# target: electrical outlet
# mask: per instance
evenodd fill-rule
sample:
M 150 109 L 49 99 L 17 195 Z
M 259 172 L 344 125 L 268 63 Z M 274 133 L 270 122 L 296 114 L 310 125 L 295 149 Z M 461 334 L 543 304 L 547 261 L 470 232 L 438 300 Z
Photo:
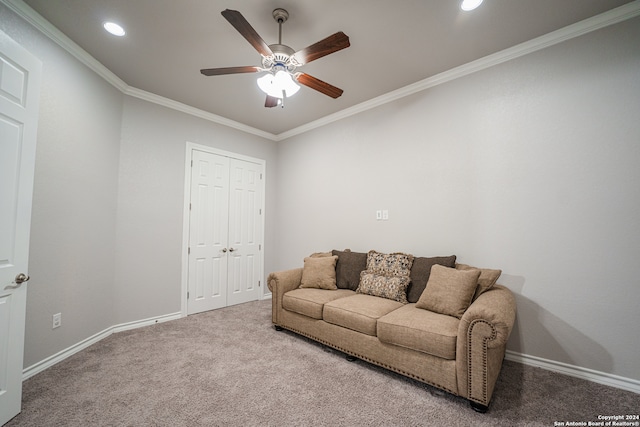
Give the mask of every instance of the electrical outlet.
M 57 313 L 52 316 L 52 330 L 61 326 L 61 313 Z
M 381 210 L 377 210 L 376 213 L 376 220 L 382 220 L 382 212 Z

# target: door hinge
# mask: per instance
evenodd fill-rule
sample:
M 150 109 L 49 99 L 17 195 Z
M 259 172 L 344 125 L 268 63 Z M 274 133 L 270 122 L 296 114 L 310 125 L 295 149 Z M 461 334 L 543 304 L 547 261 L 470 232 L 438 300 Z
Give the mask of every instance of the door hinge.
M 187 299 L 189 299 L 190 295 L 189 291 L 188 293 L 187 291 Z
M 262 209 L 260 207 L 259 211 L 259 215 L 263 214 L 262 213 Z
M 261 287 L 261 281 L 258 281 L 258 286 Z
M 188 247 L 188 255 L 190 255 L 190 247 Z
M 263 175 L 261 172 L 260 174 L 260 178 L 262 181 L 263 177 Z
M 191 167 L 193 167 L 193 160 L 191 160 Z
M 261 250 L 261 244 L 259 244 L 259 250 Z

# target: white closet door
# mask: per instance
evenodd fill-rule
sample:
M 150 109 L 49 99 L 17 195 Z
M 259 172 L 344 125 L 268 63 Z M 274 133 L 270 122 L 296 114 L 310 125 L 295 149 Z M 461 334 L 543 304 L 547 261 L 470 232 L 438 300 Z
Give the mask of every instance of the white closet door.
M 227 306 L 227 257 L 229 198 L 229 158 L 200 151 L 192 150 L 190 232 L 188 292 L 188 314 L 196 313 Z
M 263 164 L 199 150 L 193 148 L 191 156 L 189 231 L 189 245 L 187 286 L 188 290 L 187 313 L 192 314 L 259 299 L 261 290 L 262 250 Z
M 227 302 L 231 305 L 257 300 L 260 294 L 261 247 L 262 223 L 261 217 L 262 197 L 262 165 L 242 160 L 231 159 L 230 164 L 229 242 L 228 277 L 229 284 Z

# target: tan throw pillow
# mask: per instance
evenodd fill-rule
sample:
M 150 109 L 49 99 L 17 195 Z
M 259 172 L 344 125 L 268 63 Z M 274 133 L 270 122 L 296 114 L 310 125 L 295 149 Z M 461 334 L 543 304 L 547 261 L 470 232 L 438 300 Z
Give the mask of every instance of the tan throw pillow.
M 437 264 L 432 267 L 427 285 L 419 300 L 416 304 L 416 308 L 421 308 L 438 313 L 461 318 L 464 313 L 469 306 L 475 293 L 480 273 L 478 269 L 465 271 L 446 267 Z
M 492 287 L 497 281 L 501 274 L 502 270 L 493 269 L 489 269 L 479 268 L 471 266 L 464 264 L 456 264 L 455 268 L 458 270 L 470 270 L 475 269 L 480 270 L 480 275 L 478 281 L 478 286 L 474 295 L 473 300 L 475 300 L 478 296 Z
M 417 302 L 425 288 L 430 274 L 431 268 L 434 264 L 438 264 L 453 268 L 455 267 L 456 255 L 441 257 L 415 257 L 410 271 L 411 282 L 407 290 L 407 298 L 410 303 L 414 303 Z
M 322 257 L 330 257 L 333 255 L 332 252 L 314 252 L 316 253 L 312 253 L 309 257 L 315 258 Z
M 329 256 L 327 257 L 308 257 L 304 258 L 304 264 L 300 288 L 314 288 L 334 290 L 337 289 L 335 267 L 338 257 L 336 256 Z
M 365 270 L 361 272 L 359 285 L 355 292 L 394 300 L 406 304 L 408 303 L 406 296 L 406 291 L 411 279 L 407 276 L 389 276 L 381 275 Z

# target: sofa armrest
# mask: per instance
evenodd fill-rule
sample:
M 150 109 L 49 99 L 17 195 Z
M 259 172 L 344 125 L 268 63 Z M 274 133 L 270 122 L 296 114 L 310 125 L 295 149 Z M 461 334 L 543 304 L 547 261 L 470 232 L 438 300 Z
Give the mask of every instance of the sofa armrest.
M 268 287 L 272 293 L 272 322 L 277 325 L 279 324 L 279 318 L 280 314 L 283 309 L 282 304 L 282 300 L 285 293 L 291 290 L 298 288 L 301 282 L 302 274 L 302 268 L 298 268 L 289 270 L 271 273 L 267 279 L 267 283 Z
M 506 348 L 506 344 L 514 324 L 516 311 L 515 298 L 509 289 L 500 285 L 496 285 L 476 298 L 461 319 L 458 331 L 456 350 L 456 363 L 458 387 L 458 391 L 461 396 L 485 406 L 489 405 L 495 384 L 501 368 Z

